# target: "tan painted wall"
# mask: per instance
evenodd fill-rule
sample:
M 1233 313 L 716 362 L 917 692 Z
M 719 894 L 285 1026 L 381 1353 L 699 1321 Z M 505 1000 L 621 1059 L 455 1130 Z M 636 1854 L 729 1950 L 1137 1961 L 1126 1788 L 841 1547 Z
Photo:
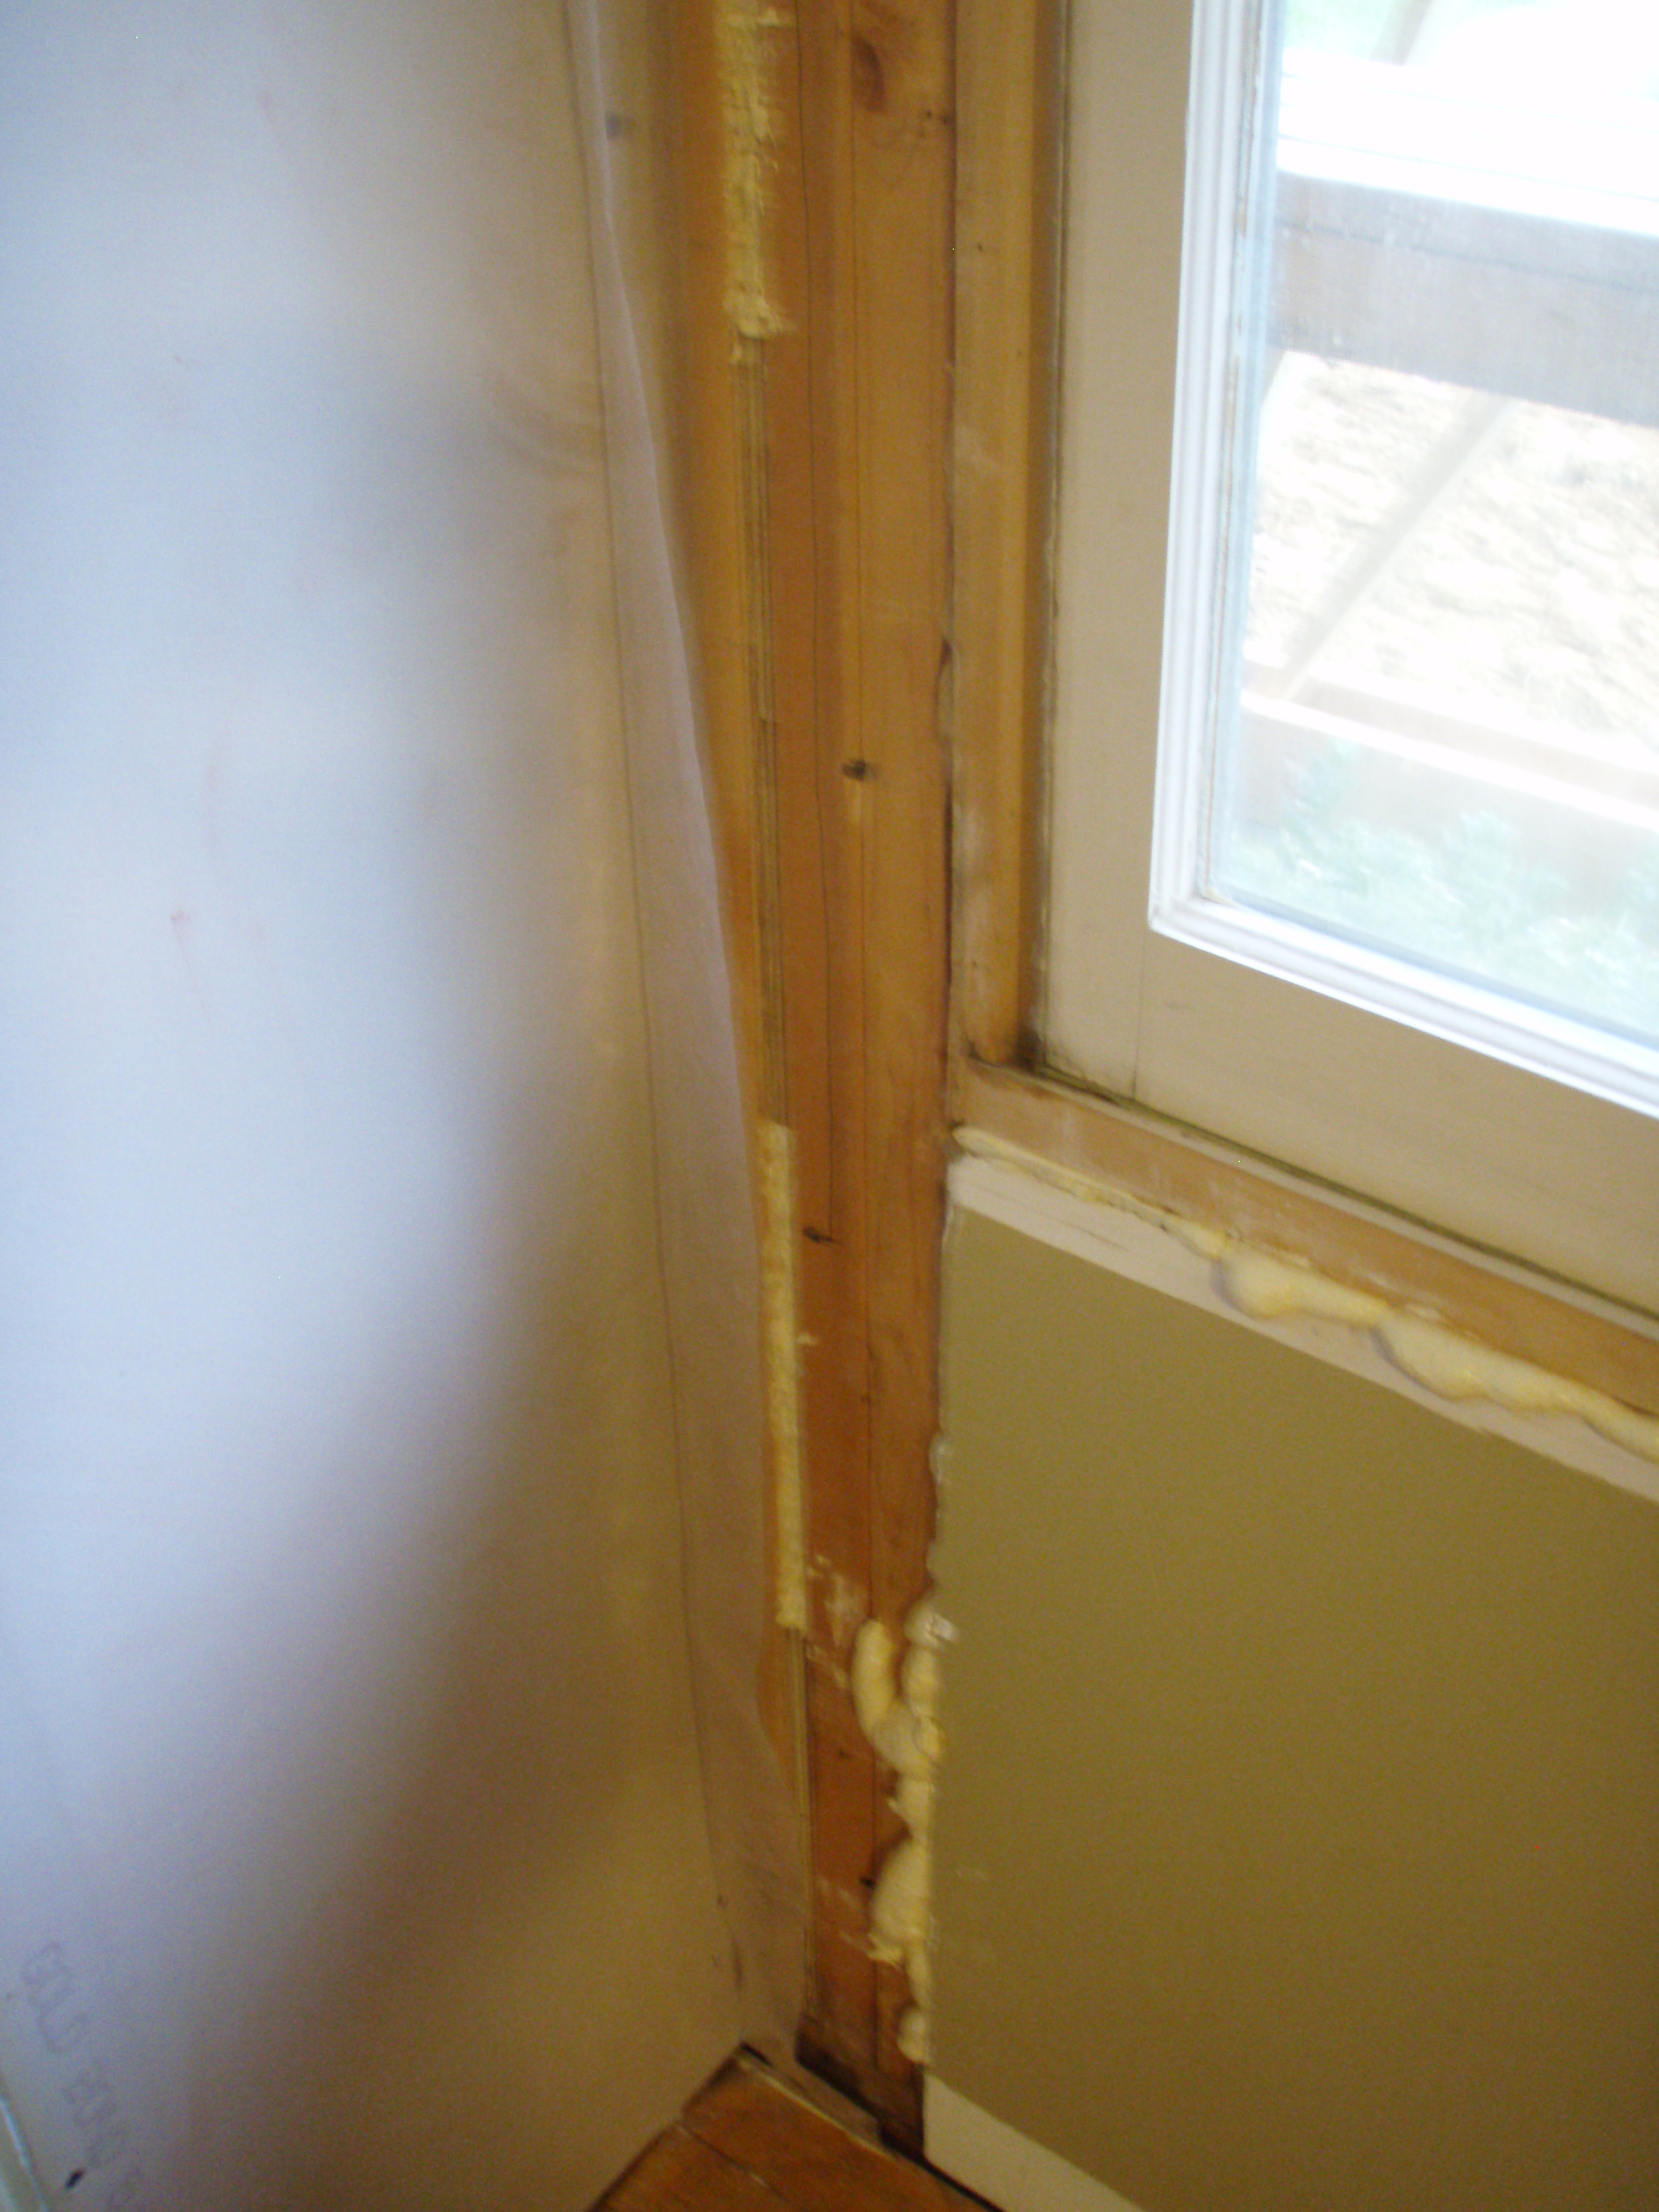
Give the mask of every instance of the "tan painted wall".
M 960 1632 L 949 1659 L 937 1851 L 936 2073 L 955 2090 L 1152 2212 L 1648 2212 L 1659 2200 L 1659 1508 L 975 1215 L 959 1214 L 947 1243 L 945 1424 L 951 1446 L 939 1577 L 944 1610 Z

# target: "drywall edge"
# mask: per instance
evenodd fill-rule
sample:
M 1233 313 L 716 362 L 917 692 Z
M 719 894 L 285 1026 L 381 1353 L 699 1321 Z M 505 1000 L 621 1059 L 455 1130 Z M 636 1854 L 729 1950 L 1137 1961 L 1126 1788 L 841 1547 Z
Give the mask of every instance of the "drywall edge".
M 1659 1424 L 1568 1380 L 1483 1346 L 1413 1311 L 1340 1285 L 1311 1267 L 1297 1266 L 1212 1230 L 1104 1190 L 1086 1190 L 1071 1177 L 1065 1187 L 1033 1170 L 994 1136 L 963 1129 L 950 1176 L 951 1202 L 1370 1381 L 1468 1428 L 1495 1435 L 1659 1504 Z

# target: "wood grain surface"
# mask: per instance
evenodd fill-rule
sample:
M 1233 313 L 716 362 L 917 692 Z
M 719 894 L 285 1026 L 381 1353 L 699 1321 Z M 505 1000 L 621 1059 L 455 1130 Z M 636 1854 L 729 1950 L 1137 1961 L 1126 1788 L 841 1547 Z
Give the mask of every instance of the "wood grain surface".
M 1051 586 L 1048 558 L 1058 283 L 1061 9 L 1057 0 L 957 0 L 958 155 L 957 183 L 953 644 L 953 1014 L 962 1049 L 989 1063 L 1008 1062 L 1027 1048 L 1038 945 L 1042 770 Z
M 1037 1166 L 1060 1170 L 1314 1267 L 1339 1282 L 1427 1315 L 1498 1351 L 1578 1380 L 1644 1412 L 1659 1413 L 1659 1337 L 1638 1321 L 1519 1267 L 1471 1250 L 1417 1224 L 1392 1220 L 1381 1210 L 1136 1109 L 1091 1096 L 1020 1068 L 993 1068 L 963 1061 L 953 1073 L 953 1116 L 963 1129 L 979 1131 L 1028 1155 Z
M 943 1200 L 947 933 L 947 777 L 940 712 L 950 594 L 948 506 L 953 162 L 951 9 L 948 0 L 802 0 L 793 12 L 744 0 L 678 0 L 677 45 L 686 190 L 685 324 L 689 404 L 680 451 L 694 555 L 690 574 L 734 959 L 755 1115 L 789 1129 L 797 1180 L 793 1241 L 805 1520 L 806 1627 L 796 1650 L 799 1756 L 812 1870 L 812 1957 L 804 2046 L 824 2070 L 913 2141 L 919 2129 L 916 2079 L 894 2041 L 904 1983 L 868 1956 L 868 1895 L 884 1852 L 899 1832 L 850 1704 L 846 1670 L 856 1628 L 872 1613 L 896 1626 L 924 1586 L 933 1510 L 928 1455 L 936 1419 L 938 1275 Z
M 739 2061 L 709 2085 L 605 2199 L 601 2212 L 970 2212 L 974 2202 L 924 2168 L 848 2131 L 764 2074 Z

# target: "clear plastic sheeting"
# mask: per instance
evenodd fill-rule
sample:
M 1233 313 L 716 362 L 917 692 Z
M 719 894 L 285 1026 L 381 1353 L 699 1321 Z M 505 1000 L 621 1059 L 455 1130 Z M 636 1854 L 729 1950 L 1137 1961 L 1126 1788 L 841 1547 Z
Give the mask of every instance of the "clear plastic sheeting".
M 604 70 L 647 21 L 493 0 L 459 11 L 428 0 L 119 0 L 93 12 L 21 0 L 0 20 L 0 376 L 4 388 L 0 1133 L 0 2075 L 49 2203 L 128 2212 L 586 2203 L 738 2038 L 787 2032 L 801 1911 L 786 1808 L 754 1705 L 762 1598 L 755 1267 L 712 860 L 641 363 L 616 246 Z
M 795 1820 L 760 1723 L 756 1683 L 766 1563 L 757 1475 L 761 1457 L 757 1357 L 758 1267 L 742 1139 L 742 1110 L 714 857 L 676 575 L 684 574 L 690 549 L 676 545 L 666 449 L 678 402 L 663 333 L 673 325 L 663 100 L 668 89 L 667 27 L 655 0 L 583 1 L 570 10 L 584 94 L 599 337 L 606 401 L 632 813 L 651 1054 L 662 1264 L 673 1350 L 676 1437 L 686 1542 L 687 1618 L 715 1871 L 736 1950 L 744 2039 L 775 2056 L 792 2055 L 802 2002 L 805 1949 L 804 1872 Z

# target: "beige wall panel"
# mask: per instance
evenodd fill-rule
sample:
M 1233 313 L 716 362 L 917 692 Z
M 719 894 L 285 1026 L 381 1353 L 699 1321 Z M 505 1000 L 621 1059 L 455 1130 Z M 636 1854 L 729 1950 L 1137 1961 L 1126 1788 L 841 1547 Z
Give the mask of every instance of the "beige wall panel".
M 1649 1504 L 976 1216 L 957 1215 L 947 1246 L 945 1413 L 951 1449 L 939 1577 L 944 1609 L 960 1631 L 949 1662 L 935 1887 L 939 1930 L 935 2069 L 953 2089 L 1153 2212 L 1604 2212 L 1652 2207 L 1659 2153 L 1659 1511 Z

